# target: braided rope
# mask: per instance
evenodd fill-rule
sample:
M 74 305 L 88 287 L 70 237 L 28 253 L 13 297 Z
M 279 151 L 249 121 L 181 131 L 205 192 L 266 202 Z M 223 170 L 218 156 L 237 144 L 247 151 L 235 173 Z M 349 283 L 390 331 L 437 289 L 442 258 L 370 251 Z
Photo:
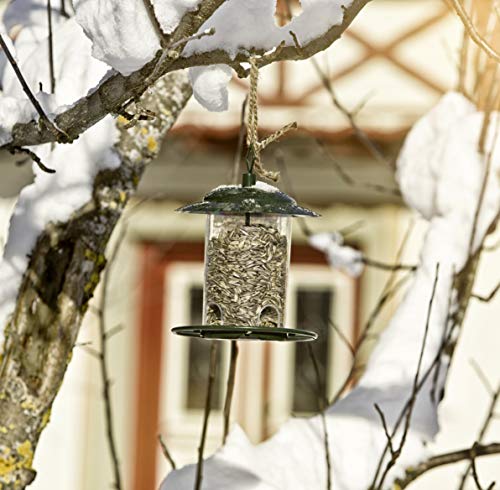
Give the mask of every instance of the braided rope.
M 251 57 L 249 61 L 250 63 L 250 87 L 248 101 L 247 132 L 246 142 L 253 160 L 249 166 L 249 171 L 253 171 L 260 176 L 273 181 L 279 181 L 279 172 L 270 171 L 264 168 L 260 156 L 262 150 L 292 129 L 297 129 L 296 122 L 288 124 L 260 142 L 258 136 L 258 108 L 257 93 L 259 72 L 257 62 L 255 57 Z
M 247 143 L 248 147 L 253 146 L 257 157 L 258 148 L 258 106 L 257 97 L 258 79 L 259 73 L 257 63 L 255 57 L 250 57 L 250 88 L 248 102 Z

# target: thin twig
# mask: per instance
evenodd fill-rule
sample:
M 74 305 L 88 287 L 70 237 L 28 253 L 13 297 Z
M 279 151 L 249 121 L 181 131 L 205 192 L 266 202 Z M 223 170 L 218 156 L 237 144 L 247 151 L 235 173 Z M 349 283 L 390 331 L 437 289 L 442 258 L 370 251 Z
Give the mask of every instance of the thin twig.
M 470 37 L 483 52 L 498 63 L 500 60 L 500 55 L 487 41 L 478 31 L 459 0 L 447 0 L 447 1 L 457 13 L 468 33 Z
M 410 485 L 415 480 L 425 473 L 436 468 L 446 465 L 453 464 L 464 461 L 483 456 L 498 454 L 500 454 L 500 443 L 493 443 L 486 445 L 477 445 L 473 448 L 470 448 L 434 456 L 419 464 L 414 468 L 407 470 L 405 477 L 395 481 L 399 488 L 403 489 Z
M 326 418 L 324 411 L 328 403 L 327 396 L 322 390 L 321 376 L 318 363 L 312 346 L 309 342 L 307 345 L 309 355 L 313 365 L 316 379 L 318 403 L 318 407 L 322 424 L 324 439 L 325 458 L 327 478 L 327 490 L 331 490 L 332 486 L 331 477 L 331 463 L 329 445 L 329 439 Z
M 474 444 L 474 446 L 483 442 L 487 432 L 494 418 L 497 402 L 500 396 L 500 384 L 495 391 L 491 385 L 485 374 L 478 364 L 472 360 L 471 364 L 476 372 L 480 380 L 490 395 L 491 398 L 488 410 L 479 432 L 478 436 Z M 467 467 L 463 474 L 457 490 L 463 490 L 470 472 L 472 471 L 473 476 L 477 485 L 477 473 L 474 466 L 474 458 L 471 458 L 471 462 Z M 479 484 L 477 488 L 481 488 Z
M 53 36 L 52 11 L 51 0 L 47 0 L 47 6 L 48 28 L 48 49 L 49 63 L 50 81 L 51 93 L 54 94 L 56 85 L 55 72 L 54 59 Z
M 470 464 L 474 481 L 478 490 L 484 490 L 479 480 L 479 478 L 475 461 L 475 455 L 471 455 L 471 460 Z M 494 488 L 496 482 L 492 482 L 488 487 L 486 490 L 490 490 Z M 475 444 L 471 452 L 473 453 L 475 448 Z
M 395 452 L 394 448 L 392 435 L 389 432 L 387 422 L 384 414 L 380 407 L 377 403 L 376 404 L 375 402 L 374 407 L 378 414 L 379 414 L 384 431 L 385 434 L 387 439 L 387 443 L 389 447 L 390 453 L 392 457 L 395 457 L 396 452 Z
M 222 442 L 225 444 L 229 431 L 232 402 L 234 390 L 238 356 L 238 350 L 239 352 L 237 341 L 231 341 L 231 345 L 230 360 L 228 374 L 226 391 L 226 395 L 223 412 L 224 420 L 223 434 L 223 438 Z
M 415 271 L 418 267 L 415 265 L 410 265 L 397 263 L 395 264 L 388 264 L 377 260 L 362 256 L 360 261 L 367 266 L 386 271 Z M 283 154 L 279 149 L 275 153 L 275 159 L 280 171 L 284 184 L 287 189 L 289 194 L 294 195 L 293 188 L 291 183 Z M 299 219 L 298 223 L 305 236 L 310 237 L 314 233 L 304 219 Z
M 395 427 L 392 432 L 391 437 L 387 443 L 386 447 L 381 456 L 379 464 L 370 488 L 375 488 L 380 489 L 384 488 L 384 482 L 389 472 L 398 460 L 405 445 L 407 437 L 410 427 L 413 410 L 419 390 L 420 373 L 427 341 L 431 315 L 439 276 L 439 262 L 436 267 L 435 277 L 427 312 L 424 334 L 418 360 L 416 372 L 414 377 L 411 395 L 409 401 L 405 407 L 406 417 L 402 436 L 398 447 L 395 451 L 393 450 L 391 458 L 387 463 L 385 469 L 382 474 L 378 485 L 376 484 L 381 465 L 386 453 L 387 449 L 391 449 L 389 441 L 393 439 L 398 429 Z
M 374 309 L 371 313 L 359 339 L 354 347 L 355 355 L 354 355 L 350 370 L 343 383 L 329 403 L 331 405 L 338 401 L 342 395 L 352 382 L 358 370 L 357 363 L 357 359 L 361 348 L 368 339 L 370 331 L 374 324 L 376 319 L 389 301 L 389 300 L 393 298 L 403 285 L 408 281 L 412 274 L 407 273 L 388 290 L 383 293 L 379 299 Z
M 399 189 L 395 188 L 387 187 L 383 185 L 366 182 L 359 182 L 352 178 L 339 162 L 335 159 L 331 153 L 326 147 L 325 143 L 317 138 L 314 138 L 318 146 L 322 152 L 329 160 L 332 164 L 334 169 L 344 183 L 352 187 L 359 187 L 372 190 L 384 194 L 388 194 L 397 197 L 401 197 L 401 193 Z
M 346 346 L 350 352 L 353 357 L 357 354 L 354 347 L 351 343 L 347 337 L 342 331 L 338 325 L 329 318 L 328 320 L 328 324 L 334 331 L 339 337 Z
M 495 288 L 487 295 L 485 296 L 473 293 L 471 297 L 478 300 L 482 302 L 488 302 L 492 301 L 500 289 L 500 281 Z
M 2 35 L 0 33 L 0 45 L 2 48 L 22 87 L 25 93 L 31 102 L 38 114 L 42 123 L 55 135 L 59 138 L 66 135 L 57 128 L 50 120 L 44 111 L 42 107 L 28 85 L 15 59 L 11 53 Z
M 215 28 L 211 28 L 199 33 L 198 33 L 182 38 L 168 46 L 169 49 L 173 49 L 181 45 L 186 44 L 191 41 L 196 40 L 202 39 L 203 37 L 207 37 L 212 36 L 216 33 Z
M 66 0 L 60 0 L 60 11 L 61 15 L 65 17 L 65 18 L 69 18 L 70 16 L 67 10 L 66 5 Z
M 159 434 L 158 437 L 159 442 L 164 456 L 169 463 L 172 469 L 174 470 L 177 468 L 174 460 L 161 434 Z
M 112 461 L 114 480 L 113 487 L 117 490 L 122 490 L 122 479 L 115 435 L 111 391 L 111 384 L 107 359 L 107 342 L 109 339 L 109 333 L 107 333 L 105 316 L 109 289 L 111 270 L 126 235 L 126 226 L 123 226 L 118 237 L 115 245 L 108 260 L 107 266 L 104 272 L 99 309 L 98 320 L 100 343 L 100 350 L 99 354 L 101 377 L 103 388 L 102 394 L 103 394 L 105 417 L 106 431 L 109 451 Z
M 483 203 L 490 174 L 493 151 L 495 147 L 494 143 L 491 148 L 485 157 L 486 158 L 485 163 L 485 171 L 481 186 L 480 192 L 474 215 L 472 228 L 469 241 L 469 256 L 473 255 L 474 246 L 476 239 L 477 227 L 479 220 L 480 213 L 482 209 Z M 494 141 L 497 141 L 498 130 L 499 128 L 497 118 Z M 490 115 L 485 115 L 485 120 L 484 125 L 489 124 Z
M 387 271 L 409 271 L 413 272 L 417 270 L 418 266 L 416 265 L 400 264 L 402 263 L 393 264 L 389 264 L 372 259 L 362 256 L 361 261 L 367 266 Z
M 311 57 L 311 61 L 324 87 L 330 95 L 333 104 L 347 119 L 353 130 L 356 137 L 378 162 L 382 163 L 392 169 L 393 165 L 382 153 L 375 144 L 368 136 L 364 130 L 359 127 L 352 112 L 347 109 L 339 100 L 334 90 L 330 80 L 326 74 L 321 68 L 315 59 Z
M 152 24 L 161 46 L 163 50 L 167 47 L 168 43 L 168 35 L 164 33 L 162 29 L 159 21 L 156 14 L 152 0 L 144 0 L 144 5 L 151 23 Z
M 8 150 L 12 154 L 23 154 L 27 155 L 30 159 L 34 161 L 40 169 L 44 172 L 52 174 L 56 172 L 56 170 L 48 167 L 43 163 L 36 153 L 26 148 L 22 147 L 15 147 Z
M 492 386 L 486 375 L 480 366 L 475 359 L 471 359 L 470 362 L 471 366 L 476 373 L 479 379 L 490 396 L 494 395 L 495 391 Z
M 216 341 L 212 341 L 211 343 L 208 379 L 202 428 L 198 452 L 198 458 L 196 472 L 196 477 L 194 486 L 194 490 L 200 490 L 201 488 L 203 476 L 203 458 L 209 419 L 212 403 L 213 386 L 216 377 L 217 365 L 218 349 L 219 343 Z

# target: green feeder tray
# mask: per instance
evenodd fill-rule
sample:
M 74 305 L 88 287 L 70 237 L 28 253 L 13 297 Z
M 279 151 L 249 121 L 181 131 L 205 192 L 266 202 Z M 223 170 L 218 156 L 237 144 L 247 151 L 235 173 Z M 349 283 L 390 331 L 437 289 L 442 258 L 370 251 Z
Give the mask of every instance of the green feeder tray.
M 275 341 L 280 341 L 284 342 L 288 341 L 301 342 L 313 341 L 317 339 L 317 334 L 310 331 L 279 327 L 236 326 L 217 326 L 203 325 L 201 326 L 184 326 L 172 328 L 172 332 L 182 336 L 216 340 L 252 340 Z

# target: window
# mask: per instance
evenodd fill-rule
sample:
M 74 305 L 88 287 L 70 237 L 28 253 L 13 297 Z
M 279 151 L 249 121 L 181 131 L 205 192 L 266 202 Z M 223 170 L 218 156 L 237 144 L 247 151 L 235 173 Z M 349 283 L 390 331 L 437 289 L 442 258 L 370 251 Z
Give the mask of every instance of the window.
M 295 378 L 292 409 L 295 412 L 313 412 L 318 410 L 318 403 L 319 397 L 329 397 L 327 373 L 331 375 L 328 369 L 329 361 L 329 338 L 331 330 L 329 324 L 333 300 L 333 293 L 331 289 L 327 288 L 315 290 L 314 289 L 298 288 L 296 294 L 296 328 L 301 328 L 316 332 L 318 336 L 317 341 L 310 343 L 297 343 L 295 347 L 294 380 Z M 319 375 L 319 383 L 312 357 L 313 356 L 317 364 Z
M 209 371 L 209 363 L 211 342 L 203 339 L 189 338 L 186 409 L 204 410 L 207 385 L 207 379 Z M 200 286 L 192 286 L 189 291 L 189 325 L 202 325 L 203 296 L 203 288 Z M 222 375 L 224 371 L 221 361 L 222 357 L 219 349 L 219 364 L 216 375 L 216 379 L 213 387 L 212 402 L 212 408 L 217 410 L 222 408 L 222 399 L 221 392 L 223 384 Z

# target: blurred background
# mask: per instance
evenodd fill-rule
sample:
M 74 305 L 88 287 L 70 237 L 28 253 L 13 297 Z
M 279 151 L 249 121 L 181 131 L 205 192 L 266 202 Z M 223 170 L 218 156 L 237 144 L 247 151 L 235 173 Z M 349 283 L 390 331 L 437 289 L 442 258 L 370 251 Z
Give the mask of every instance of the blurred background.
M 266 168 L 281 171 L 280 188 L 323 216 L 307 222 L 313 231 L 348 230 L 347 241 L 373 259 L 393 263 L 405 236 L 409 236 L 401 261 L 415 264 L 426 223 L 411 214 L 397 195 L 393 162 L 410 126 L 456 84 L 461 25 L 440 0 L 374 0 L 363 10 L 343 38 L 315 59 L 335 91 L 327 91 L 311 61 L 278 63 L 261 70 L 259 93 L 261 134 L 269 133 L 294 120 L 300 128 L 267 150 L 263 158 Z M 151 164 L 122 222 L 127 233 L 111 270 L 106 313 L 107 328 L 124 327 L 108 341 L 113 407 L 119 457 L 127 490 L 154 490 L 170 469 L 156 437 L 161 434 L 178 466 L 195 461 L 201 427 L 209 360 L 209 343 L 172 336 L 171 327 L 200 323 L 202 302 L 204 217 L 176 214 L 175 209 L 202 196 L 217 185 L 232 183 L 235 173 L 241 108 L 248 82 L 235 78 L 230 85 L 230 111 L 210 114 L 192 100 L 166 139 L 159 159 Z M 98 344 L 97 316 L 89 309 L 65 381 L 53 409 L 50 423 L 41 440 L 34 463 L 38 473 L 33 490 L 90 490 L 112 487 L 111 463 L 107 450 L 99 363 L 87 349 Z M 358 280 L 330 268 L 323 255 L 309 246 L 302 229 L 295 221 L 287 313 L 287 326 L 317 331 L 320 337 L 314 346 L 324 377 L 321 389 L 330 398 L 342 384 L 351 366 L 351 354 L 329 325 L 332 320 L 352 342 L 359 336 L 381 295 L 388 273 L 369 267 Z M 317 408 L 313 369 L 305 346 L 255 342 L 241 344 L 232 414 L 255 444 L 272 435 L 288 417 L 313 415 Z M 487 304 L 473 303 L 458 348 L 441 413 L 443 428 L 435 444 L 437 452 L 469 447 L 476 438 L 491 399 L 470 362 L 478 362 L 494 387 L 499 380 L 500 302 L 500 298 Z M 1 154 L 0 215 L 2 244 L 18 191 L 32 179 L 30 165 L 17 165 L 11 157 Z M 222 414 L 229 349 L 224 342 L 218 373 L 216 395 L 208 433 L 207 455 L 222 443 Z M 457 488 L 461 471 L 458 465 L 430 472 L 411 487 L 418 489 Z M 493 251 L 485 255 L 477 287 L 480 294 L 488 294 L 499 280 L 500 255 Z M 355 120 L 385 158 L 377 158 L 359 141 L 339 103 L 356 116 Z M 485 457 L 476 463 L 485 482 L 500 477 L 500 462 Z M 397 304 L 398 295 L 378 318 L 373 332 L 383 329 Z M 500 437 L 500 424 L 493 421 L 485 441 Z M 360 369 L 377 337 L 373 335 L 359 359 Z M 285 2 L 278 2 L 277 22 L 286 14 Z

